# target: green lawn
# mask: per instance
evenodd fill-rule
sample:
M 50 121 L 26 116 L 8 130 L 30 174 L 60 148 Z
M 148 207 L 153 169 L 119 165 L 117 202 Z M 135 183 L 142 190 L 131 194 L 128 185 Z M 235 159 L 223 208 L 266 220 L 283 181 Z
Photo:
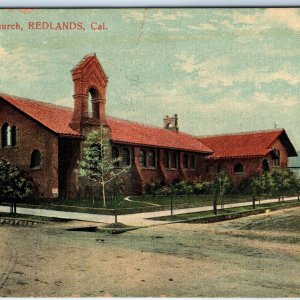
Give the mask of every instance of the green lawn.
M 184 214 L 180 214 L 171 216 L 171 215 L 159 217 L 151 218 L 152 220 L 169 221 L 183 221 L 193 219 L 199 219 L 203 218 L 214 217 L 215 216 L 213 212 L 214 211 L 207 211 L 203 212 L 189 213 Z M 250 211 L 254 211 L 253 210 L 252 206 L 243 206 L 245 207 L 240 207 L 224 209 L 220 209 L 218 210 L 217 215 L 225 215 L 244 212 Z M 282 202 L 270 203 L 266 204 L 256 205 L 256 210 L 263 209 L 273 208 L 278 207 L 283 207 L 288 206 L 292 204 L 299 203 L 299 206 L 300 205 L 299 201 L 295 200 L 296 201 Z
M 173 203 L 173 207 L 176 208 L 199 207 L 212 205 L 212 195 L 187 195 L 189 196 L 181 195 L 176 196 L 172 196 Z M 146 202 L 169 207 L 171 203 L 171 196 L 133 196 L 135 197 L 130 197 L 130 199 L 141 202 Z M 227 195 L 223 197 L 224 204 L 231 203 L 238 203 L 242 202 L 251 201 L 252 197 L 251 196 L 231 195 Z
M 144 196 L 133 196 L 129 197 L 130 201 L 123 200 L 121 205 L 118 208 L 119 213 L 123 214 L 162 210 L 169 210 L 171 206 L 171 199 L 173 204 L 173 209 L 187 208 L 208 206 L 212 206 L 212 195 L 191 195 L 187 196 L 183 195 L 177 196 Z M 76 211 L 92 213 L 112 214 L 115 206 L 113 198 L 108 197 L 106 203 L 106 208 L 103 208 L 102 201 L 98 199 L 62 199 L 48 200 L 38 199 L 24 200 L 23 204 L 37 205 L 42 208 L 55 209 L 67 211 Z M 227 195 L 223 197 L 223 204 L 247 202 L 252 200 L 252 197 L 247 195 Z M 217 204 L 221 204 L 219 200 Z
M 169 210 L 171 203 L 171 196 L 135 196 L 129 197 L 130 201 L 123 200 L 121 208 L 140 208 L 151 207 L 153 211 L 156 207 L 157 210 L 164 208 Z M 173 204 L 173 208 L 182 208 L 195 207 L 208 206 L 212 205 L 212 197 L 209 195 L 191 195 L 187 196 L 184 195 L 180 196 L 172 196 Z M 62 199 L 53 201 L 51 203 L 47 202 L 48 204 L 53 205 L 62 205 L 84 207 L 98 208 L 102 208 L 102 202 L 97 199 Z M 229 203 L 250 201 L 252 197 L 248 196 L 233 195 L 224 196 L 224 203 Z M 110 209 L 114 209 L 114 199 L 107 198 L 106 208 Z

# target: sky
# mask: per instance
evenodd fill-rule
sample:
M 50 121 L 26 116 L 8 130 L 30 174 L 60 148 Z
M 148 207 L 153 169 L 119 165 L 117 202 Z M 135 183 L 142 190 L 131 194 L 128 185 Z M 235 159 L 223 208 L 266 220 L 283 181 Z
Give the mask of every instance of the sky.
M 0 30 L 0 91 L 6 93 L 72 107 L 73 84 L 70 71 L 87 53 L 95 53 L 109 78 L 107 94 L 107 113 L 112 116 L 158 126 L 163 126 L 163 116 L 178 113 L 180 130 L 196 135 L 207 135 L 279 128 L 285 128 L 295 147 L 300 151 L 300 129 L 298 123 L 300 116 L 300 26 L 300 9 L 293 8 L 203 9 L 158 9 L 149 8 L 145 9 L 22 9 L 0 9 L 0 25 L 19 23 L 24 30 Z M 28 22 L 82 22 L 86 30 L 69 31 L 65 30 L 28 30 Z M 90 26 L 92 22 L 105 23 L 106 30 L 91 30 Z

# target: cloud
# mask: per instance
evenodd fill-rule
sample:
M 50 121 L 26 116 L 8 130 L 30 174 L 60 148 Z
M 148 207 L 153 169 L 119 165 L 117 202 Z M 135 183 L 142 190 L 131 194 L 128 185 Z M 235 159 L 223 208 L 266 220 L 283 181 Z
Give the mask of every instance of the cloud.
M 300 102 L 297 98 L 293 97 L 285 97 L 279 96 L 271 97 L 266 95 L 262 93 L 256 92 L 255 95 L 256 101 L 259 105 L 259 103 L 263 103 L 280 106 L 287 107 L 292 107 L 299 104 Z
M 196 26 L 192 25 L 188 25 L 187 28 L 195 30 L 204 31 L 216 31 L 217 29 L 217 27 L 216 26 L 212 24 L 207 23 L 205 24 L 200 24 Z
M 214 86 L 221 86 L 225 87 L 232 86 L 236 83 L 240 83 L 251 82 L 255 84 L 256 88 L 260 88 L 263 83 L 271 83 L 277 81 L 282 81 L 292 85 L 298 85 L 300 82 L 300 74 L 291 72 L 289 69 L 290 65 L 286 64 L 282 66 L 276 71 L 270 71 L 253 67 L 241 68 L 232 57 L 222 56 L 211 56 L 205 59 L 200 63 L 193 54 L 190 56 L 185 53 L 182 53 L 176 57 L 180 61 L 175 65 L 175 69 L 179 70 L 185 73 L 189 73 L 196 72 L 196 75 L 191 76 L 191 81 L 196 85 L 203 88 Z
M 74 99 L 69 97 L 65 98 L 59 99 L 54 102 L 54 104 L 62 106 L 69 107 L 73 108 L 74 106 Z
M 266 21 L 270 20 L 268 21 L 275 23 L 279 23 L 293 30 L 298 31 L 300 30 L 300 20 L 299 9 L 291 8 L 286 9 L 272 8 L 274 9 L 269 8 L 271 9 L 266 9 L 264 14 L 264 18 L 267 18 Z
M 145 16 L 145 10 L 139 10 L 134 9 L 130 10 L 124 10 L 124 14 L 122 15 L 124 20 L 128 22 L 128 21 L 133 20 L 138 22 L 142 22 L 144 20 Z
M 186 12 L 182 10 L 173 10 L 173 12 L 171 13 L 166 13 L 167 10 L 163 10 L 159 9 L 157 10 L 153 10 L 154 13 L 152 14 L 151 18 L 154 22 L 161 21 L 174 21 L 178 19 L 179 18 L 184 18 L 189 16 L 190 15 Z
M 246 29 L 250 30 L 256 33 L 260 33 L 269 30 L 273 28 L 282 26 L 290 29 L 296 31 L 300 31 L 300 18 L 299 9 L 295 8 L 268 8 L 264 9 L 258 9 L 254 10 L 250 13 L 243 10 L 231 10 L 219 12 L 215 14 L 228 18 L 220 22 L 222 25 L 231 30 L 242 31 Z
M 1 45 L 0 48 L 0 60 L 3 59 L 7 58 L 8 57 L 8 53 Z
M 188 73 L 190 73 L 198 69 L 199 65 L 197 63 L 194 55 L 188 56 L 185 54 L 181 54 L 176 56 L 177 60 L 178 59 L 182 61 L 178 63 L 175 65 L 175 68 L 185 72 Z
M 175 10 L 171 11 L 166 9 L 148 9 L 146 8 L 142 10 L 125 10 L 123 15 L 122 15 L 124 20 L 128 22 L 131 21 L 142 22 L 146 21 L 152 24 L 157 24 L 161 26 L 162 26 L 169 31 L 181 31 L 177 29 L 172 27 L 168 27 L 170 22 L 173 22 L 179 19 L 186 18 L 190 17 L 189 13 L 183 10 Z
M 43 71 L 33 66 L 33 62 L 35 63 L 39 62 L 44 65 L 49 59 L 43 54 L 39 53 L 33 53 L 22 47 L 17 47 L 10 50 L 5 49 L 4 47 L 0 45 L 0 63 L 2 67 L 2 71 L 0 73 L 0 80 L 7 80 L 8 77 L 11 80 L 23 81 L 25 77 L 27 81 L 36 81 L 40 79 L 41 73 Z

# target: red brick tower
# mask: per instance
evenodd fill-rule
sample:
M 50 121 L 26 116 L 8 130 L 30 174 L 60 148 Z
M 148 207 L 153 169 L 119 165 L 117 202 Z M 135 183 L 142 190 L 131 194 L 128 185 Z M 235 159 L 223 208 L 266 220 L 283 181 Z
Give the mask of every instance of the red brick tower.
M 102 67 L 95 54 L 87 54 L 71 71 L 72 77 L 74 84 L 74 112 L 70 126 L 73 129 L 83 134 L 91 127 L 102 125 L 106 125 L 105 105 L 106 103 L 106 90 L 108 79 Z

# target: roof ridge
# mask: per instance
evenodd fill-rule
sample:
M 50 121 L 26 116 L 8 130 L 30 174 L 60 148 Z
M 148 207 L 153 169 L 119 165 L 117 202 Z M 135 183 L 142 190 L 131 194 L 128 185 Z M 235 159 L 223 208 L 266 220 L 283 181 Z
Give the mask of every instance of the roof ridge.
M 71 72 L 78 69 L 88 58 L 92 57 L 96 57 L 96 53 L 89 53 L 85 55 L 75 66 L 75 67 L 72 68 Z
M 158 129 L 170 132 L 173 132 L 177 134 L 183 134 L 187 135 L 196 139 L 198 139 L 198 137 L 192 134 L 185 132 L 181 131 L 175 132 L 177 131 L 174 131 L 161 127 L 157 125 L 149 124 L 141 122 L 129 120 L 117 117 L 111 116 L 107 116 L 107 118 L 110 118 L 116 120 L 127 122 L 133 124 L 140 125 L 145 127 L 149 127 L 154 129 Z
M 232 133 L 228 133 L 218 134 L 207 135 L 197 136 L 197 138 L 215 137 L 229 136 L 238 135 L 251 134 L 267 132 L 277 132 L 285 130 L 284 128 L 278 128 L 274 129 L 266 129 L 262 130 L 248 131 Z
M 58 108 L 69 110 L 72 110 L 73 112 L 73 108 L 65 106 L 52 103 L 47 102 L 40 100 L 38 100 L 30 98 L 22 97 L 5 93 L 1 93 L 0 91 L 0 98 L 2 94 L 3 95 L 23 101 L 26 100 L 24 101 L 34 102 L 47 106 Z

